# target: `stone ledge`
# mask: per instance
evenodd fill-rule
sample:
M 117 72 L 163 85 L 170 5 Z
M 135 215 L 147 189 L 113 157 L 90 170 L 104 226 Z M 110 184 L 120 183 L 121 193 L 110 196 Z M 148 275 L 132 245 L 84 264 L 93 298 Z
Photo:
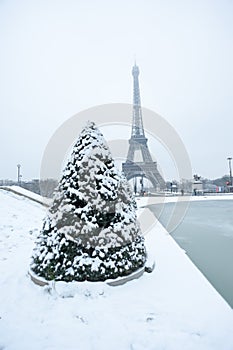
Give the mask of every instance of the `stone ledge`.
M 147 267 L 145 265 L 132 273 L 130 275 L 119 277 L 115 279 L 109 279 L 105 281 L 101 282 L 110 286 L 117 286 L 122 285 L 132 280 L 137 279 L 142 276 L 144 272 L 152 272 L 155 266 L 155 262 L 150 269 L 150 271 L 147 271 Z M 48 285 L 52 282 L 56 284 L 56 281 L 48 281 L 45 279 L 36 275 L 33 271 L 29 270 L 28 272 L 31 279 L 34 283 L 42 287 Z M 94 283 L 96 283 L 95 282 L 89 281 L 87 282 Z M 77 283 L 81 283 L 83 282 L 78 282 L 77 280 Z M 97 282 L 100 283 L 98 280 Z

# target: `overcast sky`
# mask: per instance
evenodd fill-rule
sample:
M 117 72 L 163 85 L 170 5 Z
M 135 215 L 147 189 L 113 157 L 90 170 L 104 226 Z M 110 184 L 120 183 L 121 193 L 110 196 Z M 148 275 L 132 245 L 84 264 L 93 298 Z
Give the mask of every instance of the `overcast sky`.
M 193 172 L 209 178 L 216 178 L 228 173 L 227 157 L 233 155 L 233 0 L 148 0 L 114 0 L 62 0 L 0 0 L 0 101 L 1 123 L 0 142 L 1 156 L 0 179 L 16 179 L 18 162 L 22 165 L 23 179 L 38 178 L 42 156 L 49 139 L 60 125 L 73 115 L 84 109 L 97 105 L 115 102 L 132 103 L 132 78 L 131 71 L 135 56 L 140 69 L 140 84 L 142 105 L 153 110 L 165 118 L 175 129 L 183 140 L 191 160 Z

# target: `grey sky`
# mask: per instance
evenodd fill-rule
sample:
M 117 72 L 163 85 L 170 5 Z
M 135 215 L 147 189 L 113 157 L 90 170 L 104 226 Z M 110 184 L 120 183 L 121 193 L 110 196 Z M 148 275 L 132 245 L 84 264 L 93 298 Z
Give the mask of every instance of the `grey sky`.
M 70 1 L 49 0 L 26 1 L 0 0 L 0 93 L 1 129 L 0 133 L 1 163 L 0 178 L 16 179 L 16 165 L 21 162 L 24 179 L 35 178 L 39 176 L 41 158 L 47 143 L 55 130 L 67 119 L 82 110 L 97 105 L 114 102 L 132 103 L 132 78 L 131 71 L 135 54 L 140 70 L 140 83 L 142 104 L 163 116 L 176 129 L 183 141 L 190 156 L 194 172 L 206 177 L 213 178 L 228 173 L 227 156 L 233 156 L 233 144 L 232 139 L 233 121 L 233 0 L 188 0 L 114 1 L 104 0 Z

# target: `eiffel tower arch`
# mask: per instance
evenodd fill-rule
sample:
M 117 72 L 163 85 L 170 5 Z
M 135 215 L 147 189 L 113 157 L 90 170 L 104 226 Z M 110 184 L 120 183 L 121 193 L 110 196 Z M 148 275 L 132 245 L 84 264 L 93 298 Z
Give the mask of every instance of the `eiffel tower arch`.
M 157 162 L 153 161 L 153 160 L 148 147 L 143 125 L 141 103 L 140 97 L 139 80 L 138 78 L 139 74 L 139 69 L 135 62 L 132 70 L 133 80 L 134 85 L 133 94 L 133 113 L 132 124 L 131 137 L 129 141 L 129 148 L 126 162 L 122 164 L 122 169 L 127 179 L 130 180 L 134 178 L 140 177 L 143 182 L 143 178 L 147 178 L 151 182 L 153 186 L 156 190 L 165 188 L 165 182 L 163 178 L 159 172 L 157 168 Z M 137 162 L 136 158 L 136 154 L 140 155 L 142 160 Z

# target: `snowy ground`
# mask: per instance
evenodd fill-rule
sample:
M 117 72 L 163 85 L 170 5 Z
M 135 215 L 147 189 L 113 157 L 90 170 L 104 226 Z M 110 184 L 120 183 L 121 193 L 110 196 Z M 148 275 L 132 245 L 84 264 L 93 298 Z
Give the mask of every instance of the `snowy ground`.
M 182 350 L 233 350 L 233 311 L 205 279 L 159 223 L 145 236 L 151 255 L 156 261 L 156 266 L 152 274 L 144 274 L 140 279 L 129 282 L 123 286 L 111 287 L 104 284 L 84 283 L 67 288 L 66 284 L 59 283 L 49 287 L 40 287 L 32 283 L 27 273 L 33 243 L 40 229 L 46 211 L 41 205 L 28 199 L 0 189 L 0 302 L 0 350 L 84 350 L 88 349 L 99 350 L 125 349 Z
M 21 195 L 43 205 L 48 206 L 51 204 L 51 200 L 52 199 L 43 197 L 35 193 L 21 187 L 17 186 L 1 186 L 0 188 L 7 190 L 13 193 Z

